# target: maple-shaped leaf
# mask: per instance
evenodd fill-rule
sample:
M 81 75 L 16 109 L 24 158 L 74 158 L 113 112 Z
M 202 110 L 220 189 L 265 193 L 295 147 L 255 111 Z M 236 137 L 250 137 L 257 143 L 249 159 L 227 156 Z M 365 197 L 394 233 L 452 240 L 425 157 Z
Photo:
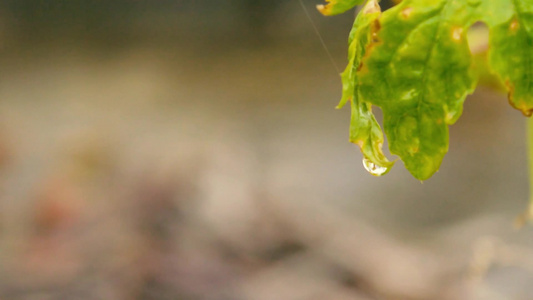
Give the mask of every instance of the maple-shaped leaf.
M 362 99 L 359 94 L 360 83 L 357 71 L 360 67 L 367 48 L 371 44 L 379 25 L 377 19 L 381 12 L 378 3 L 374 0 L 370 0 L 363 9 L 357 16 L 349 36 L 348 65 L 341 76 L 343 84 L 343 93 L 342 98 L 337 108 L 341 108 L 350 100 L 351 108 L 350 142 L 357 144 L 360 148 L 364 156 L 364 164 L 367 169 L 373 175 L 380 176 L 388 172 L 394 163 L 389 161 L 384 154 L 382 150 L 384 139 L 381 129 L 372 112 L 372 105 Z
M 509 103 L 529 117 L 533 112 L 533 0 L 405 0 L 380 15 L 369 14 L 365 8 L 357 18 L 350 34 L 349 66 L 342 75 L 343 87 L 343 96 L 339 107 L 351 99 L 352 113 L 350 132 L 351 140 L 360 145 L 365 155 L 374 165 L 391 167 L 381 151 L 383 136 L 371 111 L 371 104 L 381 107 L 384 117 L 384 127 L 391 153 L 399 155 L 413 176 L 421 180 L 429 179 L 438 169 L 448 149 L 448 126 L 456 122 L 462 112 L 463 103 L 467 95 L 473 92 L 478 78 L 468 45 L 467 32 L 474 23 L 483 21 L 489 28 L 489 46 L 488 59 L 491 70 L 499 77 L 509 93 Z M 336 14 L 356 5 L 359 1 L 347 0 L 331 0 L 327 7 L 321 7 L 324 14 Z M 377 6 L 374 0 L 369 0 L 368 5 Z M 477 70 L 486 64 L 477 62 Z
M 317 8 L 323 15 L 330 16 L 336 15 L 344 12 L 358 5 L 362 4 L 365 0 L 326 0 L 327 4 L 328 5 L 317 5 Z
M 476 82 L 476 77 L 472 67 L 472 60 L 466 37 L 467 28 L 471 25 L 471 14 L 474 10 L 467 1 L 443 0 L 406 0 L 383 13 L 380 19 L 381 29 L 378 33 L 378 41 L 372 48 L 360 71 L 361 85 L 360 93 L 363 99 L 381 107 L 384 115 L 384 128 L 389 142 L 391 153 L 399 155 L 413 176 L 421 180 L 428 179 L 437 171 L 448 148 L 448 125 L 453 124 L 462 113 L 462 105 L 467 94 L 473 92 Z

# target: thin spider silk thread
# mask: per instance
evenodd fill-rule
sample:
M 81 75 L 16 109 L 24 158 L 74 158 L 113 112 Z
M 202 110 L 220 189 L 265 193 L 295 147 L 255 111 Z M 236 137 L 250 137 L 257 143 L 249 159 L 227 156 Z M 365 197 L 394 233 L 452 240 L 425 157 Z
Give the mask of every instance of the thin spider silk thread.
M 323 38 L 315 24 L 312 18 L 303 1 L 304 0 L 299 0 L 300 5 L 302 8 L 316 34 L 317 35 L 322 46 L 330 60 L 337 74 L 341 73 L 340 69 L 337 65 Z

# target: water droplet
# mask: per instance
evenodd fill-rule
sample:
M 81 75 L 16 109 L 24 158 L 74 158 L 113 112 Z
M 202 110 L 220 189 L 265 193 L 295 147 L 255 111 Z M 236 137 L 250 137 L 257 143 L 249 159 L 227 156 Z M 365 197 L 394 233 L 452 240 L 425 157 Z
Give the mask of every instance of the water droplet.
M 385 167 L 380 166 L 375 164 L 365 157 L 362 162 L 365 169 L 371 174 L 375 176 L 380 176 L 386 173 L 388 169 Z

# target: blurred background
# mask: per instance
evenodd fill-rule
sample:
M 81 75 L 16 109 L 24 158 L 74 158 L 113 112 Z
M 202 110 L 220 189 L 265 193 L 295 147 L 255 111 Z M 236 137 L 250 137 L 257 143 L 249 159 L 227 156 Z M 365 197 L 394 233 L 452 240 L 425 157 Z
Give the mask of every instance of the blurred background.
M 505 95 L 481 86 L 466 102 L 463 116 L 450 130 L 451 146 L 439 172 L 423 184 L 411 177 L 400 161 L 386 177 L 372 177 L 362 167 L 360 151 L 348 142 L 349 109 L 334 110 L 342 91 L 336 66 L 343 70 L 346 60 L 347 38 L 355 13 L 323 18 L 314 7 L 320 0 L 302 0 L 335 61 L 331 62 L 298 0 L 233 0 L 219 1 L 145 0 L 71 1 L 0 0 L 0 300 L 45 299 L 115 299 L 298 300 L 315 299 L 398 300 L 533 299 L 533 229 L 513 229 L 513 219 L 526 208 L 528 196 L 525 139 L 525 119 L 507 104 Z

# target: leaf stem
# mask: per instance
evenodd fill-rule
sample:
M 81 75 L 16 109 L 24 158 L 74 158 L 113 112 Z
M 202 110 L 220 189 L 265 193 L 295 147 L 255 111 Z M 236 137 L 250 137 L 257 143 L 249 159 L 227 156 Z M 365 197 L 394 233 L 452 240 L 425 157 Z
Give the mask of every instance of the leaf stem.
M 528 223 L 531 223 L 533 220 L 533 118 L 527 118 L 527 134 L 526 132 L 527 138 L 527 156 L 529 172 L 529 204 L 527 210 L 523 213 L 518 216 L 515 221 L 515 228 L 519 229 Z
M 529 205 L 528 209 L 526 213 L 528 222 L 533 219 L 533 118 L 530 117 L 526 119 L 528 124 L 527 127 L 528 153 L 529 180 Z
M 533 118 L 527 118 L 527 128 L 526 132 L 527 138 L 528 165 L 529 173 L 529 204 L 527 210 L 523 213 L 518 216 L 515 220 L 515 228 L 518 229 L 522 228 L 525 225 L 533 221 Z

